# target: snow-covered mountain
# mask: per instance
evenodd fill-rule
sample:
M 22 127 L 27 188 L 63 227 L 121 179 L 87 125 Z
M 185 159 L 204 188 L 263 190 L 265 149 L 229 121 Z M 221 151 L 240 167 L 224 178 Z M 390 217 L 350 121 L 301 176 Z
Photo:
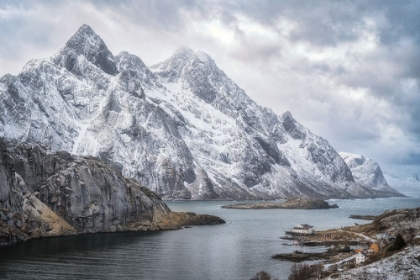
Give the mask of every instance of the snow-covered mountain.
M 355 181 L 373 189 L 383 191 L 387 191 L 393 193 L 398 193 L 398 191 L 389 186 L 380 167 L 378 163 L 371 159 L 363 157 L 365 156 L 344 152 L 339 152 L 339 154 L 345 161 L 351 171 Z
M 393 175 L 389 174 L 385 172 L 384 175 L 386 179 L 390 186 L 394 187 L 396 189 L 400 192 L 407 194 L 414 193 L 420 193 L 420 181 L 417 174 L 413 174 L 413 175 L 407 178 L 403 178 Z
M 148 68 L 138 56 L 123 52 L 114 56 L 99 36 L 88 25 L 83 25 L 58 53 L 49 58 L 30 61 L 18 76 L 6 75 L 0 79 L 0 136 L 45 144 L 56 150 L 64 150 L 80 155 L 92 155 L 117 165 L 126 176 L 134 178 L 165 198 L 223 199 L 279 198 L 297 196 L 326 197 L 360 197 L 385 196 L 390 194 L 372 189 L 355 182 L 348 166 L 326 140 L 312 133 L 296 121 L 288 111 L 279 117 L 269 109 L 260 107 L 219 68 L 211 57 L 202 52 L 195 52 L 187 48 L 179 48 L 168 60 Z

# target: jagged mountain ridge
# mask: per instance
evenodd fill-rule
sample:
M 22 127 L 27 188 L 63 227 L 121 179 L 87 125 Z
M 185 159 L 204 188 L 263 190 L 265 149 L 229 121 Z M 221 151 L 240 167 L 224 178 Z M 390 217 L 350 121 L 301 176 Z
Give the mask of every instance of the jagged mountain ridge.
M 195 52 L 187 48 L 181 48 L 168 60 L 148 68 L 137 56 L 123 52 L 114 57 L 100 37 L 88 25 L 83 25 L 58 53 L 50 58 L 30 61 L 18 76 L 6 75 L 0 79 L 0 136 L 48 145 L 54 150 L 64 150 L 80 155 L 92 155 L 117 165 L 126 176 L 133 178 L 165 198 L 224 199 L 278 198 L 296 196 L 331 197 L 365 197 L 390 195 L 362 186 L 355 182 L 349 168 L 327 141 L 313 134 L 297 122 L 289 112 L 277 117 L 270 109 L 260 107 L 219 68 L 211 57 L 202 52 Z
M 371 159 L 363 157 L 365 156 L 344 152 L 339 152 L 339 154 L 344 160 L 349 167 L 351 171 L 356 182 L 360 183 L 373 189 L 383 191 L 387 191 L 392 193 L 399 194 L 398 191 L 391 187 L 388 183 L 378 163 Z

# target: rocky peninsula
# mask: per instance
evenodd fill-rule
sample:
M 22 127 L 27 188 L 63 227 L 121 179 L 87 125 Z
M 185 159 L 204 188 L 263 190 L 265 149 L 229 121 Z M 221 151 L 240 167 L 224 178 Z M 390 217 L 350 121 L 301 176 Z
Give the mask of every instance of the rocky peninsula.
M 346 227 L 324 231 L 318 231 L 313 235 L 299 238 L 299 243 L 304 246 L 327 245 L 331 248 L 325 252 L 302 252 L 297 250 L 292 253 L 278 254 L 271 256 L 273 258 L 285 261 L 300 262 L 318 260 L 327 260 L 322 276 L 328 276 L 322 279 L 360 279 L 362 274 L 364 279 L 415 279 L 420 270 L 420 208 L 408 209 L 389 210 L 378 216 L 370 223 L 361 225 Z M 378 247 L 373 246 L 370 250 L 365 249 L 365 254 L 367 251 L 368 260 L 362 265 L 352 269 L 355 265 L 348 264 L 343 264 L 344 261 L 350 261 L 356 257 L 356 253 L 351 251 L 348 245 L 365 243 L 366 247 L 371 244 L 376 244 Z M 336 271 L 336 264 L 341 264 L 345 271 Z M 404 242 L 396 246 L 399 234 Z M 387 238 L 380 233 L 388 233 Z
M 378 217 L 377 216 L 371 215 L 351 215 L 347 218 L 355 219 L 366 220 L 374 220 Z
M 324 260 L 336 258 L 337 256 L 345 254 L 350 253 L 351 251 L 350 247 L 346 245 L 339 245 L 331 247 L 326 251 L 324 252 L 314 252 L 308 253 L 300 251 L 294 251 L 293 253 L 277 254 L 272 256 L 273 259 L 277 259 L 286 261 L 299 262 L 307 261 Z
M 0 245 L 10 245 L 34 238 L 102 232 L 131 231 L 149 231 L 173 229 L 178 229 L 185 225 L 219 224 L 226 223 L 221 219 L 214 216 L 172 212 L 159 196 L 132 179 L 125 178 L 117 167 L 93 157 L 83 157 L 75 156 L 63 151 L 52 152 L 43 146 L 24 143 L 14 140 L 7 140 L 0 138 Z
M 243 204 L 234 204 L 221 206 L 222 208 L 231 209 L 323 209 L 338 208 L 337 204 L 330 205 L 329 203 L 324 200 L 316 199 L 298 198 L 294 198 L 288 200 L 284 202 L 267 202 Z

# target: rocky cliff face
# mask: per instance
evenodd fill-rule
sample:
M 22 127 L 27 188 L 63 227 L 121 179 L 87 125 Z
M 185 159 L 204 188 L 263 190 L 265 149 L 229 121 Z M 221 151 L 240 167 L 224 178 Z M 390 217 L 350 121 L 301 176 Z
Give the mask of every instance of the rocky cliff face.
M 352 153 L 339 152 L 340 156 L 343 158 L 350 169 L 356 182 L 364 185 L 376 190 L 381 191 L 385 191 L 396 194 L 400 195 L 397 190 L 388 185 L 388 183 L 378 163 L 361 155 L 351 154 Z
M 167 199 L 234 199 L 302 197 L 367 197 L 388 195 L 356 183 L 349 168 L 327 141 L 313 134 L 297 122 L 289 112 L 277 117 L 270 109 L 260 107 L 253 101 L 218 67 L 213 59 L 203 52 L 195 52 L 187 48 L 180 48 L 170 59 L 149 68 L 137 56 L 124 52 L 114 56 L 110 53 L 102 39 L 84 24 L 59 52 L 50 58 L 30 61 L 18 76 L 6 75 L 0 79 L 0 136 L 33 143 L 42 143 L 56 151 L 63 150 L 76 155 L 96 156 L 117 166 L 125 176 L 132 178 Z
M 130 230 L 154 230 L 172 228 L 195 221 L 208 222 L 220 222 L 221 220 L 189 214 L 172 213 L 165 203 L 157 195 L 133 180 L 125 178 L 117 168 L 92 157 L 79 157 L 64 151 L 51 153 L 42 146 L 20 143 L 16 140 L 8 141 L 0 138 L 0 221 L 2 228 L 0 235 L 0 243 L 10 243 L 34 237 L 62 235 L 82 233 L 125 231 Z

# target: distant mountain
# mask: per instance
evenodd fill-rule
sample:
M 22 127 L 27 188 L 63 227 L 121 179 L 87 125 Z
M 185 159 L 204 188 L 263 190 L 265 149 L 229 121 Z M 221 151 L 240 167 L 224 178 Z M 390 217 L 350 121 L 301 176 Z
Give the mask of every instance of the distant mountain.
M 366 186 L 376 190 L 389 192 L 394 193 L 398 193 L 398 191 L 391 187 L 388 183 L 378 163 L 373 160 L 360 155 L 349 153 L 343 152 L 339 152 L 339 155 L 344 159 L 346 163 L 349 167 L 353 175 L 355 181 Z
M 240 199 L 302 197 L 336 197 L 340 198 L 386 196 L 393 194 L 375 190 L 355 182 L 348 166 L 326 140 L 312 133 L 296 121 L 288 111 L 279 117 L 269 109 L 259 106 L 220 69 L 209 55 L 186 48 L 179 48 L 168 60 L 148 68 L 138 56 L 123 52 L 114 56 L 99 36 L 88 25 L 83 25 L 58 53 L 49 58 L 30 61 L 18 76 L 6 75 L 0 79 L 0 136 L 26 142 L 41 143 L 49 146 L 54 150 L 64 150 L 74 154 L 95 156 L 118 167 L 125 176 L 132 177 L 166 199 Z
M 408 194 L 408 193 L 412 193 L 415 192 L 420 193 L 420 182 L 418 177 L 417 174 L 413 174 L 413 175 L 407 178 L 403 178 L 386 173 L 384 173 L 384 175 L 389 184 L 400 192 Z

